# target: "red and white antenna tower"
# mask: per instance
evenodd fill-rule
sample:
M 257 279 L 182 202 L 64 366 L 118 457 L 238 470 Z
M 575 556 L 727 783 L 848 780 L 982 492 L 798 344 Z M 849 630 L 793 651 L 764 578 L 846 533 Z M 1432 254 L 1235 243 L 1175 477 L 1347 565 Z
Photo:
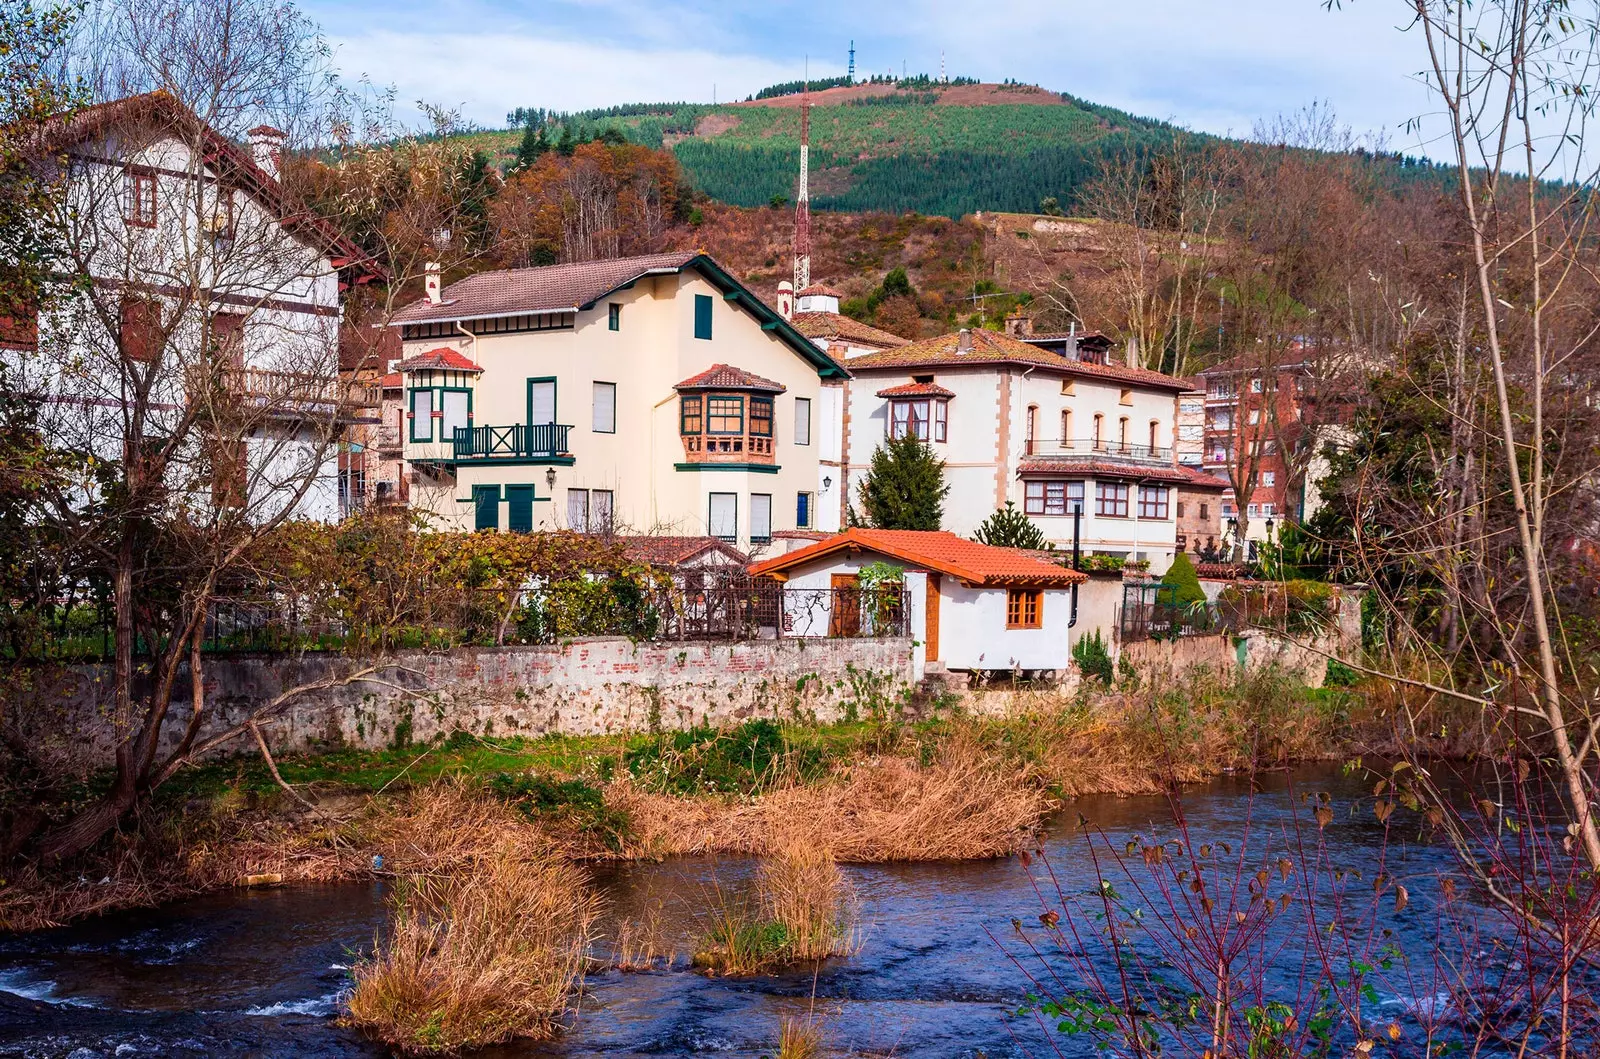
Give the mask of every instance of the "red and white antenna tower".
M 801 109 L 800 170 L 797 194 L 794 245 L 794 285 L 796 297 L 810 285 L 811 233 L 808 182 L 809 124 L 809 80 L 808 73 L 803 88 Z

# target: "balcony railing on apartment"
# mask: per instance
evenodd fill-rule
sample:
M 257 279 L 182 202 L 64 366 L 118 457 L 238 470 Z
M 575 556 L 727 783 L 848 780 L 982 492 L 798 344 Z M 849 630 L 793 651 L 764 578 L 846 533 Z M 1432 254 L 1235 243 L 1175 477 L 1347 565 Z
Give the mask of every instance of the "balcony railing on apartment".
M 507 426 L 457 427 L 452 440 L 454 459 L 529 459 L 552 458 L 569 455 L 568 439 L 572 426 L 559 424 L 517 424 Z
M 1025 441 L 1025 454 L 1029 456 L 1077 456 L 1081 457 L 1156 463 L 1172 463 L 1172 451 L 1171 447 L 1162 447 L 1103 439 L 1084 438 L 1080 439 L 1029 439 Z
M 385 424 L 380 426 L 376 432 L 375 444 L 380 452 L 392 452 L 400 450 L 403 445 L 401 428 L 393 424 Z

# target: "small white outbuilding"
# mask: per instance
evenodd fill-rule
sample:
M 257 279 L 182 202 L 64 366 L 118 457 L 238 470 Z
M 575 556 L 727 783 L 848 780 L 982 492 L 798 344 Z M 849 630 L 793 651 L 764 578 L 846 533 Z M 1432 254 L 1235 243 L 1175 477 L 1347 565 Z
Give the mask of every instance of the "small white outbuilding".
M 1075 589 L 1088 575 L 1040 560 L 1022 550 L 985 545 L 945 531 L 915 531 L 853 528 L 805 547 L 752 565 L 749 572 L 782 580 L 789 589 L 816 589 L 818 602 L 803 614 L 785 614 L 785 636 L 859 635 L 855 600 L 871 598 L 862 585 L 862 570 L 880 563 L 899 568 L 903 579 L 904 626 L 916 642 L 914 661 L 918 679 L 927 671 L 1020 671 L 1063 674 L 1070 668 L 1076 615 Z M 848 605 L 852 613 L 832 613 Z M 804 593 L 785 593 L 792 598 L 804 598 Z

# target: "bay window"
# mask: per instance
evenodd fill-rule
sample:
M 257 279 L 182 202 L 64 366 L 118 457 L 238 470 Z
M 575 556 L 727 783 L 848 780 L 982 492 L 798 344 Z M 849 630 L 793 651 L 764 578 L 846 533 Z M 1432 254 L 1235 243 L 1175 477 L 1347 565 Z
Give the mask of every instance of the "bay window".
M 920 399 L 891 401 L 889 434 L 892 439 L 914 436 L 923 441 L 945 442 L 947 438 L 948 403 L 946 399 Z

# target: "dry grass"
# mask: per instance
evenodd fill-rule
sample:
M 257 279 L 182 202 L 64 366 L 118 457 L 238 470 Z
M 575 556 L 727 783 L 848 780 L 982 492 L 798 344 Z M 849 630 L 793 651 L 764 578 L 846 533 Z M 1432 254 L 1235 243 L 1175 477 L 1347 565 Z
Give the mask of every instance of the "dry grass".
M 818 1059 L 822 1054 L 821 1039 L 821 1027 L 811 1018 L 803 1019 L 785 1016 L 780 1019 L 779 1041 L 776 1059 Z
M 756 880 L 755 900 L 729 900 L 719 887 L 711 919 L 711 928 L 694 958 L 695 965 L 721 974 L 738 976 L 764 973 L 779 967 L 853 954 L 859 949 L 859 906 L 854 892 L 827 848 L 810 842 L 793 841 L 765 860 Z
M 618 924 L 612 951 L 611 968 L 625 972 L 643 972 L 670 967 L 676 955 L 673 947 L 665 937 L 660 920 L 660 904 L 654 904 L 642 916 L 623 920 Z
M 599 901 L 582 870 L 551 850 L 529 859 L 502 852 L 470 869 L 443 875 L 410 875 L 395 897 L 389 934 L 379 942 L 375 958 L 353 969 L 354 986 L 348 1001 L 351 1023 L 407 1054 L 448 1054 L 518 1038 L 548 1038 L 555 1033 L 582 978 Z

